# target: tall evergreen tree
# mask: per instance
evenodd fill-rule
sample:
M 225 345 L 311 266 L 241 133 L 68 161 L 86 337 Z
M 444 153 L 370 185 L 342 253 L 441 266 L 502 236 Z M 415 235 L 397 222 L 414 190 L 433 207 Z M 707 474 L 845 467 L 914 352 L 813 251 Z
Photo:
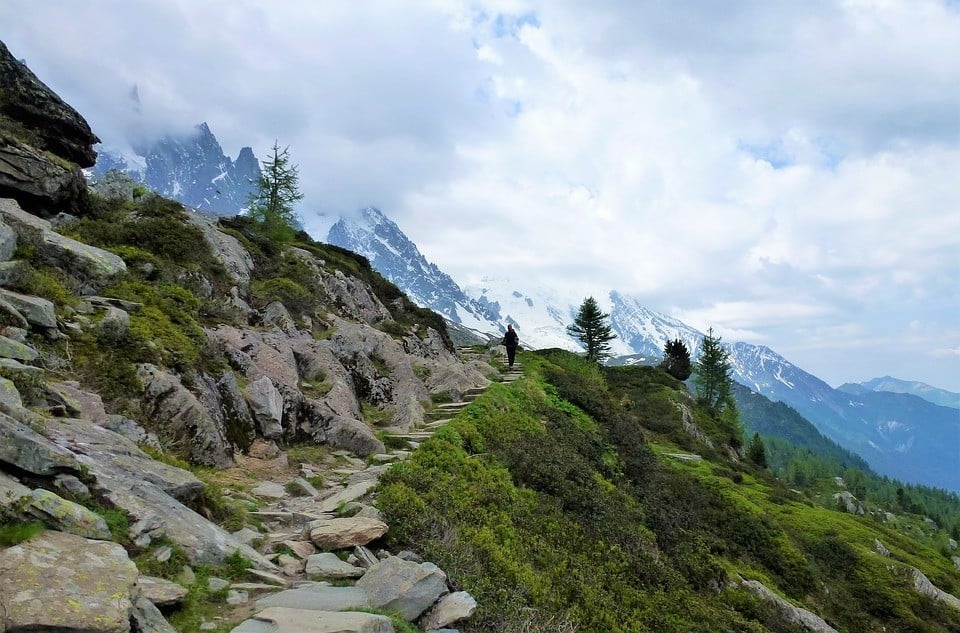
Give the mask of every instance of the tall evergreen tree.
M 754 434 L 747 447 L 747 456 L 750 461 L 763 468 L 766 468 L 768 464 L 767 461 L 765 447 L 761 437 L 758 432 Z
M 660 367 L 679 380 L 686 380 L 690 376 L 692 371 L 689 351 L 683 342 L 679 338 L 667 342 L 664 349 L 664 359 L 660 365 Z
M 698 400 L 709 409 L 714 416 L 718 416 L 725 408 L 734 407 L 731 385 L 729 355 L 721 344 L 721 337 L 715 336 L 711 327 L 702 340 L 700 357 L 695 364 L 694 373 L 694 381 Z
M 293 239 L 298 221 L 294 208 L 295 203 L 302 199 L 303 195 L 299 190 L 299 181 L 298 166 L 290 163 L 289 146 L 281 150 L 275 140 L 272 158 L 262 162 L 261 174 L 259 179 L 257 192 L 250 196 L 248 216 L 262 223 L 265 235 L 277 242 L 288 242 Z
M 609 342 L 617 337 L 605 320 L 610 316 L 601 311 L 594 297 L 588 297 L 582 302 L 573 324 L 567 327 L 568 334 L 580 340 L 586 350 L 586 358 L 595 362 L 600 362 L 611 355 Z

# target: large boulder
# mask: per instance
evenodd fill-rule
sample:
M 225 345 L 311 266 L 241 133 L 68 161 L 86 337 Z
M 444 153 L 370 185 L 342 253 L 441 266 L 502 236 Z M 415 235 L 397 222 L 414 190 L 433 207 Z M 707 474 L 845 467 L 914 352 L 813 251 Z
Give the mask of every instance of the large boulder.
M 320 519 L 310 523 L 310 539 L 319 549 L 333 550 L 351 548 L 357 545 L 364 545 L 381 537 L 387 532 L 388 526 L 381 521 L 357 517 L 348 518 Z
M 839 633 L 820 617 L 808 610 L 794 605 L 774 592 L 758 581 L 754 580 L 745 580 L 740 578 L 742 586 L 764 600 L 771 603 L 789 623 L 797 625 L 815 633 Z
M 434 607 L 420 622 L 422 628 L 427 631 L 445 628 L 449 625 L 468 618 L 472 616 L 478 606 L 476 601 L 468 592 L 459 591 L 447 595 L 440 599 Z
M 912 571 L 914 584 L 914 589 L 921 594 L 933 600 L 956 610 L 960 610 L 960 601 L 957 597 L 938 588 L 919 570 L 914 568 Z
M 60 532 L 46 532 L 28 541 L 0 550 L 0 605 L 2 609 L 3 623 L 8 631 L 52 631 L 94 633 L 128 633 L 138 571 L 121 545 L 112 542 L 96 541 Z
M 42 82 L 0 42 L 0 196 L 14 196 L 31 211 L 52 215 L 62 210 L 73 210 L 81 206 L 86 187 L 80 168 L 92 166 L 97 158 L 92 146 L 99 141 L 83 118 Z
M 49 222 L 21 209 L 15 200 L 0 199 L 0 217 L 15 230 L 19 243 L 32 245 L 35 249 L 36 255 L 42 260 L 83 280 L 93 289 L 101 288 L 114 276 L 126 270 L 126 266 L 122 258 L 108 251 L 91 246 L 57 233 Z
M 282 421 L 284 406 L 283 397 L 268 376 L 263 376 L 248 385 L 246 392 L 247 401 L 260 429 L 261 434 L 266 438 L 271 439 L 279 438 L 283 433 Z
M 445 573 L 432 563 L 415 563 L 395 557 L 390 557 L 371 567 L 355 585 L 365 590 L 372 606 L 400 613 L 408 621 L 415 620 L 440 598 L 448 592 Z
M 56 314 L 53 303 L 46 299 L 18 293 L 4 289 L 0 289 L 0 298 L 9 305 L 28 322 L 30 326 L 44 330 L 52 330 L 57 328 Z

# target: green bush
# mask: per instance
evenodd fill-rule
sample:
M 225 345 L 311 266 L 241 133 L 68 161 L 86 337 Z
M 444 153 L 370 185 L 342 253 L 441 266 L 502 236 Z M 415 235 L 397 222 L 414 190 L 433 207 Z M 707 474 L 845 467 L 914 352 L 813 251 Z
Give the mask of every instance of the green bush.
M 40 522 L 36 521 L 30 522 L 16 522 L 5 524 L 0 524 L 0 548 L 9 547 L 30 539 L 45 531 L 44 525 Z
M 274 301 L 279 301 L 294 314 L 307 315 L 313 312 L 318 307 L 318 300 L 316 296 L 295 281 L 282 277 L 261 281 L 257 281 L 252 284 L 252 294 L 263 306 Z

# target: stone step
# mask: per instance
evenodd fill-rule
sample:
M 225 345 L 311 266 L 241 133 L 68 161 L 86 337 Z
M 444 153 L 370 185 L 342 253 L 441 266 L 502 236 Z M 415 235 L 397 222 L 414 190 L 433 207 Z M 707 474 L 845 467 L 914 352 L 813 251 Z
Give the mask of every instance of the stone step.
M 462 401 L 457 402 L 453 402 L 437 404 L 435 407 L 436 410 L 442 410 L 461 409 L 467 406 L 470 402 Z

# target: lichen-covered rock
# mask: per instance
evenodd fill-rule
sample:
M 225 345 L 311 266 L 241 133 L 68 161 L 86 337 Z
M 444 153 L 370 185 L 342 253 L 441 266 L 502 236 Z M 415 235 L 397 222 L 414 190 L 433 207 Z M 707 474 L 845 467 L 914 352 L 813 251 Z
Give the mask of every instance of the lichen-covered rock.
M 62 498 L 54 493 L 43 489 L 37 489 L 32 492 L 30 500 L 25 509 L 27 513 L 35 517 L 51 528 L 87 538 L 101 540 L 111 540 L 111 533 L 104 518 L 81 505 Z
M 145 575 L 141 575 L 138 580 L 138 585 L 140 589 L 140 595 L 148 599 L 155 605 L 161 607 L 167 607 L 182 604 L 188 594 L 188 590 L 180 584 L 165 579 Z
M 141 596 L 134 602 L 134 608 L 131 613 L 131 618 L 135 625 L 135 630 L 139 633 L 178 633 L 166 620 L 155 604 L 145 597 Z
M 18 293 L 4 289 L 0 289 L 0 298 L 15 309 L 30 325 L 38 328 L 55 329 L 57 325 L 55 310 L 53 303 L 48 300 Z
M 226 467 L 233 465 L 233 451 L 222 426 L 213 418 L 192 393 L 183 386 L 178 376 L 152 365 L 139 365 L 138 374 L 144 384 L 143 405 L 146 413 L 157 425 L 157 433 L 165 447 L 185 457 L 194 463 L 207 466 Z
M 14 383 L 10 380 L 0 376 L 0 402 L 8 406 L 19 408 L 22 407 L 22 398 Z
M 36 350 L 29 346 L 19 342 L 10 339 L 4 336 L 0 336 L 0 357 L 9 358 L 26 362 L 31 362 L 38 358 L 39 354 Z
M 129 633 L 137 569 L 120 544 L 103 541 L 96 541 L 61 532 L 46 532 L 25 542 L 0 550 L 0 604 L 3 608 L 3 621 L 8 631 L 51 631 L 95 633 Z

